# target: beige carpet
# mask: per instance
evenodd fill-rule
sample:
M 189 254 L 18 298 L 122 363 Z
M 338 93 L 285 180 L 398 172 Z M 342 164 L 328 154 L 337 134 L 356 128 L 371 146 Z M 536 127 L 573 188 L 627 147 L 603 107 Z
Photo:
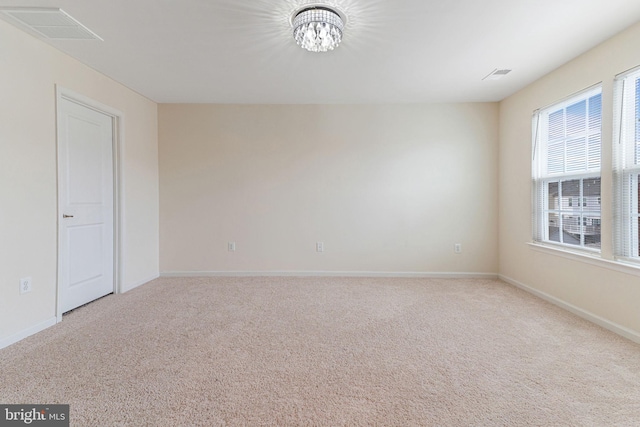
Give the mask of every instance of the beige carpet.
M 108 296 L 65 316 L 62 323 L 0 351 L 0 403 L 69 403 L 72 426 L 222 426 L 226 425 L 409 426 L 640 426 L 640 346 L 501 282 L 490 280 L 454 280 L 358 278 L 163 278 L 122 295 Z

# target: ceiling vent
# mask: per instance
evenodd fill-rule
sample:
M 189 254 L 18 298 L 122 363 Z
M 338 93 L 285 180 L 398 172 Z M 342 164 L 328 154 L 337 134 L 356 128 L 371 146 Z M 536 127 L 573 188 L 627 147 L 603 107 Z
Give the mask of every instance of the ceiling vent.
M 497 80 L 502 78 L 506 75 L 512 71 L 513 70 L 507 69 L 496 69 L 490 73 L 490 74 L 486 76 L 481 80 Z
M 57 8 L 0 8 L 0 12 L 10 17 L 46 38 L 54 40 L 104 40 L 61 9 Z

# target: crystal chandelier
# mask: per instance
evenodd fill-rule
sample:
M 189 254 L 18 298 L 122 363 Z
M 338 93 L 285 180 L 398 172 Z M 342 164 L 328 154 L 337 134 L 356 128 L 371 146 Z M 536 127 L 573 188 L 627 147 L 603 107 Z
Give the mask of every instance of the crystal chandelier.
M 297 44 L 308 51 L 317 52 L 325 52 L 333 49 L 338 46 L 342 39 L 344 24 L 343 20 L 338 12 L 330 8 L 323 6 L 314 6 L 304 8 L 298 11 L 294 14 L 292 24 L 294 29 L 293 34 Z

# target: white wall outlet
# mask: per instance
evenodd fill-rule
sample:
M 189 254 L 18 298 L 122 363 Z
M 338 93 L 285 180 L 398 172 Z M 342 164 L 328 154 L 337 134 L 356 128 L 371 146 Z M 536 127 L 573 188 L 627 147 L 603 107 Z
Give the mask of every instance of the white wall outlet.
M 27 277 L 25 278 L 21 278 L 20 281 L 20 294 L 29 293 L 32 289 L 32 279 L 31 277 Z
M 462 245 L 460 243 L 456 243 L 455 245 L 454 243 L 454 253 L 457 254 L 461 254 L 462 252 Z
M 324 243 L 322 242 L 316 242 L 316 251 L 319 252 L 324 252 Z
M 228 242 L 228 251 L 231 252 L 235 252 L 236 250 L 236 243 L 234 242 Z

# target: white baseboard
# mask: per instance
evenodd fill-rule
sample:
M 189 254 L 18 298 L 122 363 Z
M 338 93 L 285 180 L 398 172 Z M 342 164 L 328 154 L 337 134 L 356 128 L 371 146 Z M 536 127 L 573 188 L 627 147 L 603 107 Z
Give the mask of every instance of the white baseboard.
M 613 322 L 581 308 L 580 308 L 553 296 L 524 284 L 518 281 L 503 275 L 499 275 L 499 279 L 543 299 L 576 315 L 637 343 L 640 343 L 640 333 Z
M 257 277 L 261 276 L 276 277 L 384 277 L 417 278 L 469 278 L 498 279 L 498 273 L 486 273 L 472 272 L 468 273 L 450 272 L 382 272 L 360 271 L 168 271 L 159 273 L 161 277 Z
M 33 326 L 12 335 L 0 340 L 0 349 L 4 348 L 30 336 L 35 334 L 56 324 L 57 322 L 56 317 L 52 317 Z
M 159 274 L 155 274 L 153 275 L 148 277 L 144 279 L 134 282 L 134 283 L 127 286 L 123 286 L 120 290 L 119 293 L 123 293 L 129 291 L 133 289 L 149 282 L 161 276 Z

